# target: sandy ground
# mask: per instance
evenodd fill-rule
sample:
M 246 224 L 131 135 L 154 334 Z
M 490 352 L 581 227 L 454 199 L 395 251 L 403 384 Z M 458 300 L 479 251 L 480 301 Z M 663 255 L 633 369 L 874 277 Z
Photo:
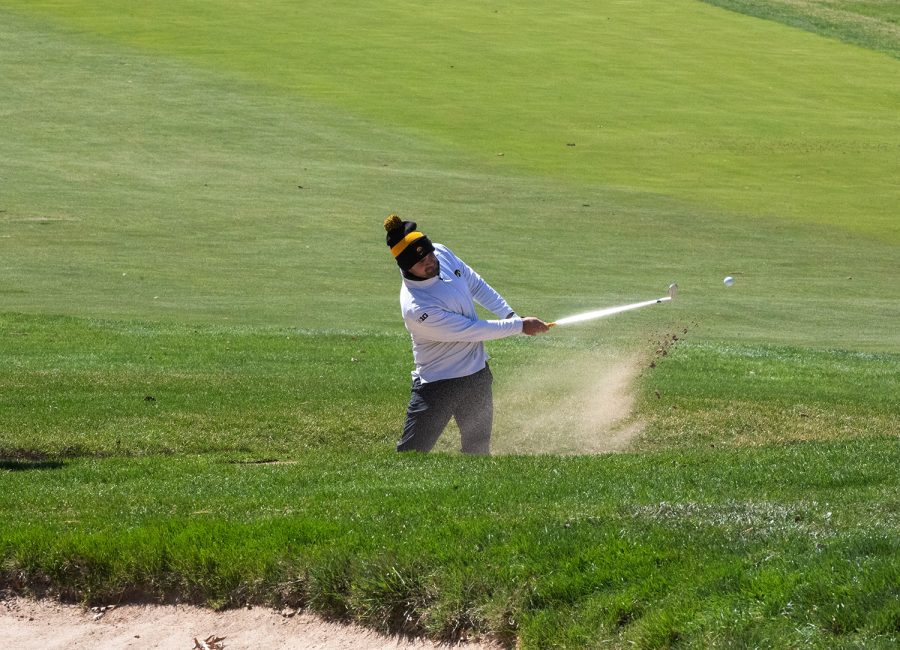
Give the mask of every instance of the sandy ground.
M 98 617 L 96 612 L 77 606 L 18 598 L 5 598 L 0 601 L 0 648 L 15 650 L 150 650 L 191 650 L 195 648 L 214 650 L 427 650 L 446 647 L 420 640 L 412 641 L 381 636 L 358 627 L 329 623 L 307 613 L 289 615 L 264 608 L 258 608 L 219 612 L 196 607 L 180 606 L 126 605 L 108 610 Z M 488 644 L 467 643 L 454 647 L 460 650 L 497 650 Z

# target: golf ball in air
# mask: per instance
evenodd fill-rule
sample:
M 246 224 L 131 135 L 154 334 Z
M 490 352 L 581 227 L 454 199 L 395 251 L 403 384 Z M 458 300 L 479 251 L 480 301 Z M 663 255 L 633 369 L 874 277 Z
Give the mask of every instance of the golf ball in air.
M 723 281 L 724 285 L 728 287 L 732 286 L 734 283 L 734 278 L 731 276 L 726 276 Z

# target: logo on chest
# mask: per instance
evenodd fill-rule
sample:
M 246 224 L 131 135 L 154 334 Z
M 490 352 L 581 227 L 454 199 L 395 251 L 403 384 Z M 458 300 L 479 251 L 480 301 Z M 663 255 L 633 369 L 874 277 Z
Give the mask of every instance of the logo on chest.
M 454 270 L 454 274 L 459 278 L 461 277 L 461 272 L 459 269 L 455 269 L 457 270 Z
M 427 313 L 423 313 L 418 319 L 419 322 L 423 322 L 428 318 L 428 314 Z

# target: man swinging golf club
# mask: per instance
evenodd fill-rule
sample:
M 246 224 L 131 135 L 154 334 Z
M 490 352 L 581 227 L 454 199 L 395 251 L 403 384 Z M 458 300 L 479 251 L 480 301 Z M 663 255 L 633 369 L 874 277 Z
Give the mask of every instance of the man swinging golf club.
M 387 244 L 402 273 L 400 299 L 402 318 L 411 335 L 415 369 L 412 373 L 412 389 L 402 436 L 397 445 L 398 451 L 431 451 L 452 416 L 460 429 L 462 453 L 488 454 L 493 417 L 492 378 L 483 341 L 521 334 L 532 336 L 549 331 L 547 324 L 535 317 L 521 318 L 493 288 L 445 246 L 433 243 L 413 223 L 393 214 L 384 220 Z M 498 316 L 499 320 L 480 320 L 476 311 L 476 303 Z

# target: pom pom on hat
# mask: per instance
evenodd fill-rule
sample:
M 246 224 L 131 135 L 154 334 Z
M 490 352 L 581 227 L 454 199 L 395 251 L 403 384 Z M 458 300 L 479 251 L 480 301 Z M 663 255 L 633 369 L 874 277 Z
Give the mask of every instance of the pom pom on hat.
M 407 271 L 418 262 L 434 251 L 433 245 L 424 233 L 418 231 L 416 222 L 404 221 L 396 214 L 391 214 L 384 221 L 384 227 L 387 232 L 386 242 L 393 256 L 402 270 Z

